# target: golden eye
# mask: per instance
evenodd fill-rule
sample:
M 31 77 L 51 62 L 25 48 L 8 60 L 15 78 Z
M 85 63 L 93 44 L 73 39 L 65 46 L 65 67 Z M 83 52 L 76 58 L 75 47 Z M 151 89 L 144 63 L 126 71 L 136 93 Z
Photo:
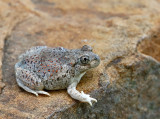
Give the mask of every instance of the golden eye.
M 81 63 L 83 64 L 87 64 L 90 60 L 89 61 L 89 56 L 85 56 L 87 55 L 83 56 L 80 58 Z

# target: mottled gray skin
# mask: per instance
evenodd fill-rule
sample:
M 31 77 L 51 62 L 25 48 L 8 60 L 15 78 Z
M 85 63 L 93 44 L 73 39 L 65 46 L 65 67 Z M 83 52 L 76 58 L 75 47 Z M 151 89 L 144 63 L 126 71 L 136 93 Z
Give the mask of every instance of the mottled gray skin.
M 92 98 L 88 95 L 83 93 L 83 91 L 81 91 L 81 93 L 76 90 L 76 87 L 79 82 L 81 78 L 86 72 L 86 71 L 90 69 L 98 66 L 100 62 L 100 58 L 95 54 L 92 52 L 92 48 L 89 46 L 85 45 L 80 49 L 75 49 L 71 50 L 60 47 L 54 48 L 50 48 L 46 46 L 39 46 L 31 48 L 19 57 L 19 63 L 18 61 L 15 65 L 16 80 L 19 86 L 28 92 L 32 93 L 38 96 L 38 94 L 44 94 L 48 95 L 50 94 L 42 90 L 44 89 L 49 90 L 67 89 L 68 94 L 73 98 L 83 102 L 88 102 L 91 106 L 92 104 L 91 100 L 92 101 L 97 101 L 96 99 Z

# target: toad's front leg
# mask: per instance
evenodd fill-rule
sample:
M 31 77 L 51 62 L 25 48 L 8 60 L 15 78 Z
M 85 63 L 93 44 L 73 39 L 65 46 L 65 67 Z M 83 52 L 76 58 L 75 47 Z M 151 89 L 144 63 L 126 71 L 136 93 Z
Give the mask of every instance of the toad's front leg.
M 71 84 L 67 89 L 68 94 L 73 98 L 82 102 L 86 102 L 90 104 L 92 107 L 92 101 L 97 102 L 97 100 L 93 98 L 89 97 L 91 96 L 87 94 L 85 94 L 82 90 L 80 94 L 80 92 L 76 90 L 77 82 L 75 82 Z

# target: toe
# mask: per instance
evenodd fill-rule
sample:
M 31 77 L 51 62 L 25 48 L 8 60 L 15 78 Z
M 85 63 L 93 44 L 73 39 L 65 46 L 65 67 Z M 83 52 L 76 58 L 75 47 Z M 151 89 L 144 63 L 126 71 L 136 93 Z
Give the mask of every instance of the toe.
M 42 94 L 49 96 L 50 96 L 50 94 L 46 92 L 45 92 Z
M 97 100 L 93 98 L 91 98 L 92 101 L 97 102 Z
M 49 96 L 51 95 L 47 92 L 43 91 L 35 91 L 39 94 L 43 94 Z
M 48 93 L 42 93 L 45 95 L 50 96 L 50 94 Z
M 38 93 L 35 92 L 34 94 L 38 97 Z
M 90 105 L 91 107 L 92 105 L 91 101 L 88 101 L 88 102 Z

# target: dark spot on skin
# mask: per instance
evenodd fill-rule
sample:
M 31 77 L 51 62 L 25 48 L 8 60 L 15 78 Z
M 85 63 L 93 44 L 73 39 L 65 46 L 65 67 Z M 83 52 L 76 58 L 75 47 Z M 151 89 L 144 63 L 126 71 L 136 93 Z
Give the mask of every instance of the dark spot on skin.
M 29 63 L 29 59 L 26 59 L 28 63 Z
M 58 81 L 61 79 L 58 77 L 57 80 Z
M 69 70 L 67 70 L 66 73 L 69 73 Z
M 36 81 L 36 85 L 38 85 L 38 81 Z
M 61 76 L 64 78 L 66 77 L 66 74 Z
M 46 81 L 45 84 L 48 85 L 48 81 Z

